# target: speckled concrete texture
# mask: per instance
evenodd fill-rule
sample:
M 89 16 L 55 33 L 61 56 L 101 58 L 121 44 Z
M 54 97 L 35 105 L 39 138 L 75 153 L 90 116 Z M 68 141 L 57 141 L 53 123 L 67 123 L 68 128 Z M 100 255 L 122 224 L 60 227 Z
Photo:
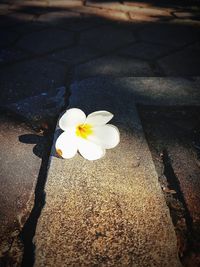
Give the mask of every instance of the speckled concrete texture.
M 39 142 L 43 137 L 38 135 L 23 123 L 17 122 L 12 118 L 1 114 L 0 119 L 0 140 L 1 144 L 0 149 L 0 188 L 1 186 L 0 195 L 0 266 L 20 266 L 23 253 L 23 247 L 22 242 L 19 237 L 19 234 L 32 210 L 34 203 L 34 192 L 41 163 L 41 159 L 33 152 L 39 149 Z
M 157 176 L 148 146 L 145 140 L 141 124 L 135 107 L 133 94 L 118 87 L 109 86 L 103 78 L 97 83 L 96 79 L 75 83 L 71 88 L 72 94 L 70 100 L 70 107 L 78 107 L 83 109 L 87 114 L 95 110 L 104 109 L 114 113 L 115 117 L 112 123 L 119 127 L 121 134 L 121 142 L 115 149 L 109 150 L 101 160 L 90 162 L 77 155 L 73 159 L 63 160 L 54 156 L 54 146 L 52 150 L 52 154 L 45 191 L 46 195 L 46 203 L 39 219 L 34 239 L 35 245 L 35 267 L 62 266 L 136 266 L 141 267 L 148 266 L 180 266 L 177 254 L 176 238 L 169 212 L 159 185 Z M 60 132 L 56 130 L 54 142 Z

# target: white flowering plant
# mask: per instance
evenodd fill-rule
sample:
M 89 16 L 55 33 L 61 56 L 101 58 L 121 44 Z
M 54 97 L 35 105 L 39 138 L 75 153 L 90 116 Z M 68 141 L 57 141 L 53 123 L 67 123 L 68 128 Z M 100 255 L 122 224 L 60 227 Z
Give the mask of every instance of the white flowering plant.
M 111 124 L 106 124 L 113 118 L 113 114 L 107 111 L 102 110 L 93 112 L 86 117 L 85 113 L 81 109 L 75 108 L 71 108 L 65 112 L 62 116 L 59 121 L 59 127 L 64 131 L 57 139 L 55 145 L 56 150 L 57 154 L 63 158 L 68 159 L 74 157 L 78 151 L 86 160 L 96 160 L 101 158 L 105 155 L 106 149 L 110 149 L 115 147 L 119 144 L 120 140 L 120 135 L 119 131 L 117 127 Z

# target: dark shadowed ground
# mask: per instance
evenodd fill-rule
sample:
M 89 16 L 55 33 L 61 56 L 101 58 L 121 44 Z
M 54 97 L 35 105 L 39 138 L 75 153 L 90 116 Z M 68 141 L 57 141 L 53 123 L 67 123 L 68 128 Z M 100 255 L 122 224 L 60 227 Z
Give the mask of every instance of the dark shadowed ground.
M 23 241 L 25 246 L 34 235 L 34 226 L 29 223 L 23 226 L 30 213 L 36 225 L 44 200 L 38 196 L 38 187 L 44 187 L 49 151 L 56 120 L 60 112 L 67 106 L 69 94 L 69 87 L 72 81 L 98 76 L 127 77 L 161 77 L 176 76 L 186 77 L 189 81 L 194 76 L 200 76 L 200 16 L 199 1 L 164 1 L 158 3 L 154 1 L 97 1 L 67 0 L 63 1 L 27 0 L 0 1 L 0 99 L 1 123 L 0 140 L 1 145 L 0 158 L 0 181 L 1 185 L 0 202 L 1 223 L 0 230 L 0 266 L 20 266 L 23 254 Z M 160 177 L 161 184 L 168 203 L 171 209 L 172 217 L 180 244 L 180 250 L 179 254 L 185 266 L 198 266 L 199 261 L 198 250 L 199 242 L 198 238 L 200 225 L 199 196 L 200 189 L 199 184 L 199 150 L 200 144 L 199 111 L 198 107 L 165 109 L 156 107 L 150 108 L 141 105 L 139 108 L 147 139 Z M 34 208 L 34 192 L 40 204 L 38 210 Z M 34 148 L 35 144 L 39 145 L 41 152 Z M 27 242 L 26 235 L 30 229 L 30 236 Z

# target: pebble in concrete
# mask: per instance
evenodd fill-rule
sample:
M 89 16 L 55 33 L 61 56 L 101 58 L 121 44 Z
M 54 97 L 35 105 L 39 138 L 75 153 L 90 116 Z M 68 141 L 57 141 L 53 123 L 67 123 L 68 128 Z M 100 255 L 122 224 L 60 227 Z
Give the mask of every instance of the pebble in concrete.
M 93 162 L 89 162 L 78 155 L 70 160 L 64 160 L 54 157 L 54 148 L 52 154 L 46 187 L 46 204 L 39 219 L 34 240 L 36 245 L 35 256 L 35 267 L 50 266 L 172 266 L 180 266 L 177 256 L 176 238 L 167 207 L 162 194 L 149 149 L 144 137 L 141 124 L 134 103 L 134 94 L 128 89 L 114 87 L 103 79 L 90 79 L 73 85 L 69 107 L 78 107 L 83 109 L 88 115 L 91 111 L 104 109 L 112 112 L 116 115 L 113 123 L 119 127 L 121 134 L 121 141 L 118 147 L 109 151 L 103 159 Z

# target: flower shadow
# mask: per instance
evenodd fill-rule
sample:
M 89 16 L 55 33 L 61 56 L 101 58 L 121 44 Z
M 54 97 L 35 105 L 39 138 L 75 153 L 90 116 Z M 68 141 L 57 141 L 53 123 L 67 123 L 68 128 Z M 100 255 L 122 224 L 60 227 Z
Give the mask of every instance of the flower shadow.
M 19 141 L 25 144 L 35 144 L 35 146 L 33 148 L 33 153 L 38 157 L 42 159 L 44 155 L 44 151 L 46 143 L 45 137 L 35 134 L 25 134 L 20 136 L 19 137 Z

